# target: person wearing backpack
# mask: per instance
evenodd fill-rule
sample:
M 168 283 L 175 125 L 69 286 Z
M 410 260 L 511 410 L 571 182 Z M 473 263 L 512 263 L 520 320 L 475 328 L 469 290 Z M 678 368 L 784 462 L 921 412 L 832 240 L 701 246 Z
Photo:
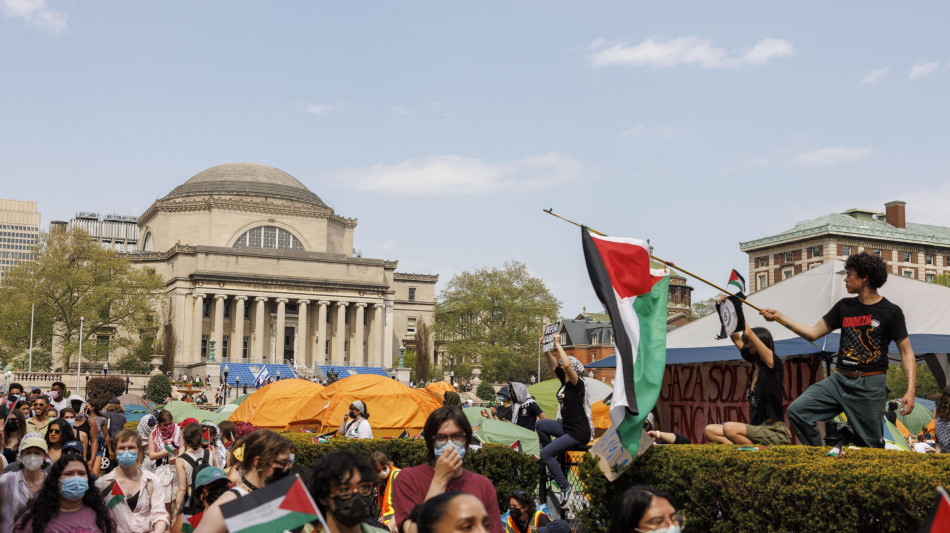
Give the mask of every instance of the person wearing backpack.
M 202 426 L 197 423 L 191 423 L 184 428 L 183 435 L 184 451 L 176 462 L 177 478 L 177 493 L 173 506 L 173 521 L 181 511 L 184 503 L 190 500 L 196 477 L 204 468 L 217 466 L 213 455 L 210 450 L 206 449 L 207 443 L 202 441 Z

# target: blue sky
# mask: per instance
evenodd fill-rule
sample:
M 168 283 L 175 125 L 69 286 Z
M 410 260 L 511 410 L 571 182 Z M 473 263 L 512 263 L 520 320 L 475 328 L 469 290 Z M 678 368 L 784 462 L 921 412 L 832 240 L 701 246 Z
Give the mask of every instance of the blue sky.
M 359 218 L 355 246 L 366 256 L 400 260 L 399 271 L 441 274 L 443 285 L 454 273 L 519 259 L 544 280 L 564 304 L 563 315 L 600 309 L 583 264 L 578 230 L 541 212 L 546 207 L 612 235 L 650 239 L 659 255 L 724 284 L 730 269 L 748 270 L 737 244 L 787 229 L 799 221 L 854 207 L 880 209 L 889 200 L 906 200 L 908 221 L 949 225 L 948 134 L 950 62 L 949 4 L 937 3 L 902 11 L 887 3 L 643 2 L 413 2 L 89 2 L 49 0 L 0 0 L 0 197 L 37 200 L 45 223 L 84 211 L 139 215 L 155 200 L 203 169 L 227 162 L 248 161 L 275 166 L 297 177 L 343 216 Z M 713 291 L 695 283 L 695 299 L 713 296 Z

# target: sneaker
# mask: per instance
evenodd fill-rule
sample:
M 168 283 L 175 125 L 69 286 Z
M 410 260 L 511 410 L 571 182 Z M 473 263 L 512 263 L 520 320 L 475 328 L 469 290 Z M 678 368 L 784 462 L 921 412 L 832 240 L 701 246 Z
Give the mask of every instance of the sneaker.
M 561 491 L 557 493 L 558 502 L 562 508 L 566 508 L 573 494 L 573 486 L 569 486 L 569 487 L 565 489 L 561 489 Z

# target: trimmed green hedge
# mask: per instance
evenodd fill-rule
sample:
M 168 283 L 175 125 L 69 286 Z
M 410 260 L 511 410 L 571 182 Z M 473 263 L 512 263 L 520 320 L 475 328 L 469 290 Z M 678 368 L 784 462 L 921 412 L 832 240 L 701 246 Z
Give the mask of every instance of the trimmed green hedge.
M 874 449 L 848 450 L 844 459 L 827 456 L 828 447 L 783 446 L 757 451 L 741 451 L 738 446 L 716 445 L 678 445 L 674 446 L 655 446 L 634 460 L 614 483 L 608 482 L 589 455 L 580 467 L 580 477 L 586 486 L 590 505 L 581 515 L 584 526 L 589 531 L 605 530 L 609 522 L 613 504 L 626 487 L 635 484 L 647 484 L 666 490 L 676 499 L 677 508 L 687 516 L 686 532 L 730 532 L 893 531 L 916 531 L 936 500 L 935 486 L 950 486 L 950 456 L 901 452 Z

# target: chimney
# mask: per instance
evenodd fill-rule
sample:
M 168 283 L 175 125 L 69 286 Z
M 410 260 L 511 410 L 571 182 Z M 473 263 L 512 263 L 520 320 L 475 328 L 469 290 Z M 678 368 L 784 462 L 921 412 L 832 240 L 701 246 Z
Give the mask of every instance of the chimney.
M 906 202 L 902 201 L 892 201 L 885 204 L 886 212 L 886 222 L 891 225 L 897 228 L 903 229 L 906 227 L 905 214 L 905 208 Z

